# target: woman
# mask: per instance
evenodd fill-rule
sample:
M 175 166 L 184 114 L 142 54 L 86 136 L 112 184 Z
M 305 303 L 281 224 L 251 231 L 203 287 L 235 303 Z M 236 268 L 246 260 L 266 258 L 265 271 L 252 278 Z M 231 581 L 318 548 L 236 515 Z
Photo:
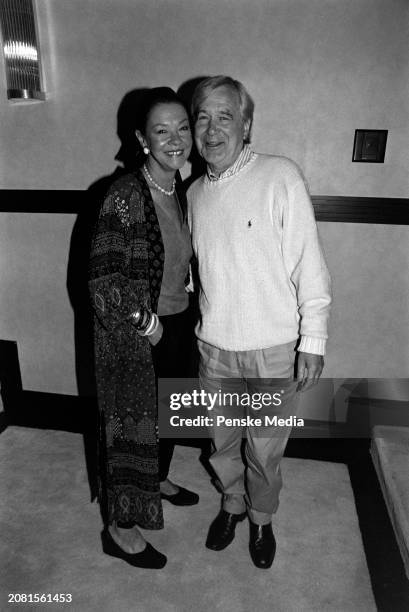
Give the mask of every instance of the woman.
M 176 187 L 175 175 L 185 163 L 191 151 L 192 141 L 188 115 L 183 103 L 170 88 L 157 88 L 148 91 L 138 118 L 137 138 L 143 150 L 144 158 L 141 168 L 116 180 L 106 195 L 95 230 L 91 249 L 89 286 L 95 315 L 95 354 L 97 389 L 105 451 L 100 502 L 106 514 L 102 540 L 104 552 L 139 567 L 162 568 L 167 558 L 145 541 L 137 525 L 146 529 L 159 529 L 163 527 L 162 498 L 176 505 L 192 505 L 198 502 L 197 495 L 171 482 L 167 477 L 173 450 L 173 441 L 163 440 L 158 444 L 157 423 L 156 378 L 161 377 L 185 376 L 189 343 L 188 297 L 184 285 L 192 252 L 182 193 Z

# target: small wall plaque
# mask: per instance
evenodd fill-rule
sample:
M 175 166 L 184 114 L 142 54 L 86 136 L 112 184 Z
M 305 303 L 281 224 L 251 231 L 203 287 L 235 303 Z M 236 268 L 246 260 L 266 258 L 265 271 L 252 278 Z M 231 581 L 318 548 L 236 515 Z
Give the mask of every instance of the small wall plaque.
M 355 133 L 352 162 L 383 163 L 384 161 L 388 130 L 368 130 L 356 129 Z

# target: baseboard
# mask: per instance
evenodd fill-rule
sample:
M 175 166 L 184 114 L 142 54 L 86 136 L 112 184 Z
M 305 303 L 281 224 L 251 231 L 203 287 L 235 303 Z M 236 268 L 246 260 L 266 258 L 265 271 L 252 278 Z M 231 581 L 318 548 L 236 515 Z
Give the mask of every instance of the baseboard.
M 0 390 L 2 402 L 4 410 L 0 414 L 0 432 L 4 430 L 9 423 L 9 416 L 14 412 L 20 401 L 22 390 L 22 384 L 17 345 L 16 341 L 4 340 L 0 340 Z
M 97 431 L 98 415 L 96 398 L 22 390 L 19 405 L 14 407 L 12 413 L 8 414 L 8 425 L 56 430 L 77 433 L 83 433 L 91 431 Z
M 45 429 L 51 429 L 74 432 L 82 432 L 92 429 L 97 413 L 97 402 L 95 397 L 87 397 L 22 390 L 20 397 L 8 414 L 8 424 L 13 425 Z M 333 437 L 338 438 L 345 438 L 343 424 L 305 419 L 303 427 L 293 428 L 291 436 L 298 439 L 303 438 L 313 439 L 317 438 L 324 439 Z
M 409 427 L 409 418 L 408 401 L 398 400 L 390 400 L 382 398 L 362 397 L 357 397 L 351 396 L 348 401 L 348 419 L 346 424 L 346 428 L 350 437 L 372 437 L 373 428 L 378 425 Z
M 0 413 L 0 434 L 6 429 L 8 425 L 6 415 L 4 411 L 3 411 L 1 412 Z

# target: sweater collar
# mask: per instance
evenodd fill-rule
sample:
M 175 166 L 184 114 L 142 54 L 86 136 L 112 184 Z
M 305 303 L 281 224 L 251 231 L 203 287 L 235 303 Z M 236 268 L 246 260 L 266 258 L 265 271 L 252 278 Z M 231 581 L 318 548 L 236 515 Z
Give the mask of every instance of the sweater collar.
M 246 144 L 241 151 L 239 155 L 233 164 L 228 168 L 217 176 L 211 171 L 209 166 L 207 166 L 207 175 L 210 181 L 216 181 L 232 176 L 237 173 L 253 159 L 257 155 L 251 149 L 250 145 Z

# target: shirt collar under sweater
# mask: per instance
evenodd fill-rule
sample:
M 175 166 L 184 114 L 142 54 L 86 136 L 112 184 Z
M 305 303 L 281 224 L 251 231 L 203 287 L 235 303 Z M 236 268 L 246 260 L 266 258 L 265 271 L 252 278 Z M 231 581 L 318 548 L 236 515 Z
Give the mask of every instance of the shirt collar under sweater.
M 214 174 L 208 165 L 207 170 L 207 176 L 210 181 L 216 181 L 232 176 L 237 173 L 245 166 L 257 156 L 257 154 L 251 150 L 250 145 L 246 144 L 243 148 L 236 160 L 231 166 L 224 171 L 218 176 Z

